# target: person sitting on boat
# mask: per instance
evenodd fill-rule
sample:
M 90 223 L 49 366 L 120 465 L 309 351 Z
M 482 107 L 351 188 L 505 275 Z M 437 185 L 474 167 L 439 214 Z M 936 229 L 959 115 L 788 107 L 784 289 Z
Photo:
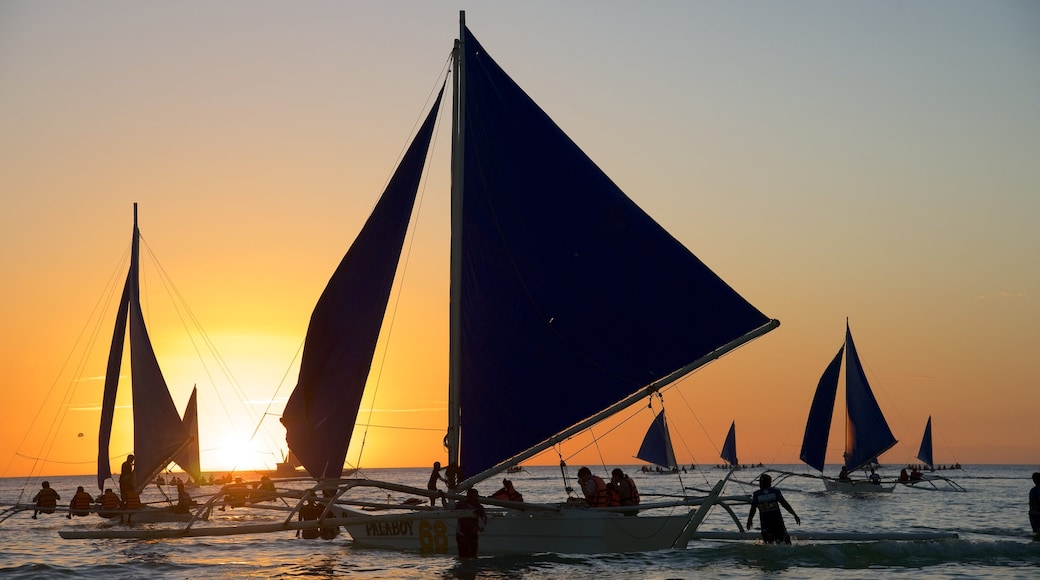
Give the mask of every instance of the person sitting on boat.
M 844 465 L 843 465 L 840 471 L 838 478 L 839 480 L 846 481 L 850 480 L 849 474 L 846 466 Z
M 430 492 L 433 492 L 438 495 L 430 495 L 431 507 L 435 507 L 437 497 L 443 497 L 443 492 L 438 491 L 438 481 L 443 481 L 447 484 L 447 480 L 440 474 L 441 468 L 440 462 L 434 462 L 427 487 Z
M 1033 533 L 1035 534 L 1037 539 L 1040 539 L 1040 472 L 1035 472 L 1031 475 L 1034 486 L 1029 493 L 1029 510 L 1028 514 Z
M 241 477 L 235 477 L 234 483 L 226 485 L 223 490 L 225 494 L 224 499 L 225 503 L 229 505 L 233 508 L 243 506 L 246 500 L 249 496 L 249 489 L 243 481 Z M 223 505 L 219 510 L 224 511 Z
M 510 479 L 503 479 L 503 487 L 490 496 L 493 499 L 497 499 L 518 502 L 523 502 L 523 496 L 515 488 Z
M 909 476 L 909 481 L 914 482 L 922 480 L 923 476 L 921 472 L 915 466 L 911 472 Z
M 54 512 L 60 496 L 55 490 L 50 487 L 49 481 L 43 481 L 41 485 L 41 490 L 32 498 L 36 506 L 31 519 L 37 519 L 37 514 L 42 513 L 49 514 Z
M 578 472 L 578 480 L 586 502 L 589 507 L 607 507 L 609 504 L 608 490 L 605 482 L 599 476 L 593 475 L 588 467 L 581 467 Z
M 635 482 L 619 468 L 615 468 L 612 472 L 612 477 L 609 486 L 617 493 L 620 506 L 634 506 L 639 504 L 640 498 Z
M 874 485 L 881 485 L 881 477 L 875 472 L 873 468 L 871 468 L 871 472 L 869 478 L 870 483 Z
M 125 500 L 128 490 L 134 490 L 134 463 L 135 459 L 133 454 L 129 454 L 121 467 L 121 471 L 119 480 L 120 494 Z
M 95 499 L 85 490 L 83 486 L 78 486 L 77 490 L 69 504 L 69 513 L 66 518 L 71 519 L 72 516 L 85 516 L 89 515 L 91 505 Z
M 770 475 L 762 474 L 759 480 L 760 489 L 754 492 L 752 496 L 750 511 L 746 525 L 749 530 L 753 527 L 753 519 L 757 510 L 761 510 L 760 521 L 760 528 L 764 543 L 792 543 L 786 529 L 780 509 L 781 506 L 794 516 L 796 523 L 800 525 L 800 518 L 783 496 L 780 490 L 772 487 L 772 480 Z
M 456 541 L 460 559 L 476 558 L 478 552 L 479 534 L 487 525 L 487 515 L 479 500 L 479 495 L 476 489 L 470 488 L 467 492 L 466 500 L 455 505 L 455 509 L 466 510 L 472 510 L 475 514 L 458 518 L 457 523 Z
M 100 517 L 107 518 L 111 518 L 119 516 L 118 511 L 121 507 L 121 501 L 118 495 L 110 488 L 106 488 L 104 493 L 97 499 L 98 506 L 97 513 Z
M 899 482 L 902 483 L 907 483 L 909 480 L 909 476 L 905 468 L 902 468 L 900 472 L 899 478 Z
M 184 514 L 188 513 L 191 507 L 197 504 L 186 491 L 183 481 L 178 481 L 176 485 L 178 500 L 173 509 L 174 513 Z

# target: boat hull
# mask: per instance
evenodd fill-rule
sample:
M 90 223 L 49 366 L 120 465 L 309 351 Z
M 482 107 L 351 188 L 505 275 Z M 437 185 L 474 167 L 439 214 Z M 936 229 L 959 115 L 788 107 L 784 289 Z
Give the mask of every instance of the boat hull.
M 676 543 L 692 519 L 692 511 L 666 516 L 627 516 L 617 513 L 582 510 L 565 510 L 558 512 L 497 513 L 489 510 L 487 527 L 479 536 L 479 554 L 525 554 L 550 552 L 576 554 L 615 553 L 662 550 L 677 547 Z M 355 546 L 427 553 L 455 554 L 457 550 L 455 539 L 456 519 L 397 521 L 384 519 L 377 522 L 344 526 L 351 537 Z
M 896 484 L 872 483 L 868 481 L 858 480 L 845 480 L 823 479 L 827 491 L 833 491 L 849 493 L 891 493 L 894 489 Z

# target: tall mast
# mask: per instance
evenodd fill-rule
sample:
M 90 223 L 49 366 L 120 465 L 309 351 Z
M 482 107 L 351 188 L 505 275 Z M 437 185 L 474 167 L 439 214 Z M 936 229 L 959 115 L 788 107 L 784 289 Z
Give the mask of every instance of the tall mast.
M 450 276 L 449 338 L 448 417 L 448 430 L 445 438 L 448 454 L 448 463 L 458 465 L 459 459 L 460 421 L 459 393 L 461 329 L 461 308 L 462 202 L 463 194 L 465 115 L 465 11 L 460 11 L 460 28 L 454 51 L 452 140 L 451 157 L 451 231 Z

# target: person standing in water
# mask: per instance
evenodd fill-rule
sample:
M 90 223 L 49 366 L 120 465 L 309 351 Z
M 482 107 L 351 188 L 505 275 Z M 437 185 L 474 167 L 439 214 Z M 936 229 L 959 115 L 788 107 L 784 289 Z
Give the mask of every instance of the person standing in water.
M 752 496 L 750 511 L 746 525 L 749 530 L 753 527 L 753 519 L 756 511 L 761 510 L 760 527 L 762 538 L 765 543 L 792 543 L 786 529 L 780 509 L 782 507 L 794 516 L 796 523 L 800 525 L 800 519 L 791 506 L 784 498 L 780 490 L 771 486 L 771 476 L 767 474 L 762 474 L 759 480 L 760 489 L 754 492 Z

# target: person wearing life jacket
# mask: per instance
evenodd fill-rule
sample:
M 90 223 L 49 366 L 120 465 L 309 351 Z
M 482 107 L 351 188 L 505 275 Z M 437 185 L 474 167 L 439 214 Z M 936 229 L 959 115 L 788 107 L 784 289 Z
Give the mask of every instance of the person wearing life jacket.
M 612 472 L 611 486 L 619 496 L 619 506 L 634 506 L 640 504 L 640 497 L 635 482 L 619 468 L 615 468 Z
M 78 486 L 77 490 L 69 504 L 69 513 L 66 517 L 70 520 L 72 516 L 85 516 L 89 515 L 90 509 L 94 499 L 88 492 L 86 492 L 83 486 Z
M 121 501 L 118 495 L 114 493 L 111 488 L 106 488 L 105 492 L 98 498 L 98 508 L 97 512 L 98 516 L 105 518 L 113 518 L 119 516 L 118 511 L 121 507 Z
M 132 488 L 129 488 L 123 495 L 123 509 L 129 510 L 140 509 L 142 506 L 138 492 Z
M 591 507 L 607 507 L 609 504 L 609 498 L 607 485 L 602 478 L 592 474 L 588 467 L 581 467 L 578 472 L 578 480 L 588 506 Z
M 36 506 L 31 519 L 37 519 L 37 514 L 42 513 L 47 514 L 54 513 L 56 506 L 60 496 L 54 489 L 50 487 L 49 481 L 43 481 L 41 485 L 41 490 L 32 498 Z
M 523 496 L 515 488 L 510 479 L 503 479 L 503 487 L 490 496 L 493 499 L 504 500 L 518 502 L 523 502 Z

